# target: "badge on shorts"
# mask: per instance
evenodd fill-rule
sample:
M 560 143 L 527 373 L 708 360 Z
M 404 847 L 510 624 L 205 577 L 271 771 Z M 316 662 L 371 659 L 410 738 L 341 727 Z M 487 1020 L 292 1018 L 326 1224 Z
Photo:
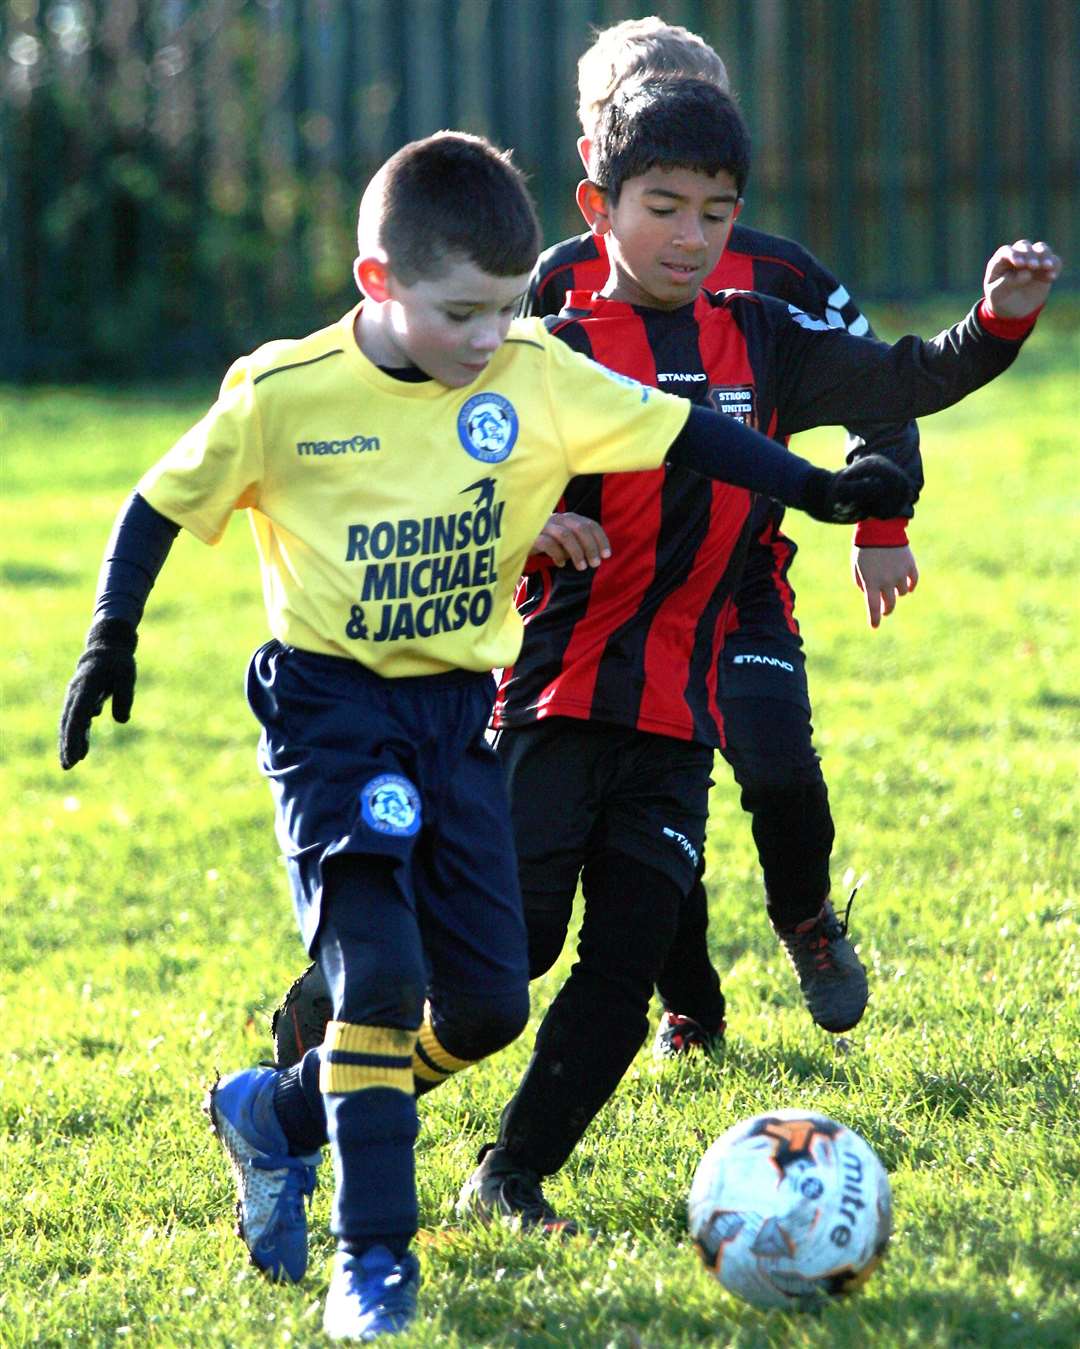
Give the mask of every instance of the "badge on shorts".
M 366 824 L 380 834 L 406 837 L 417 834 L 421 823 L 421 808 L 419 796 L 413 784 L 403 776 L 392 774 L 382 774 L 369 781 L 360 791 L 363 818 Z
M 508 457 L 516 441 L 519 426 L 517 414 L 512 404 L 502 395 L 491 391 L 472 395 L 462 406 L 457 423 L 459 438 L 463 447 L 473 457 L 485 463 L 500 462 Z

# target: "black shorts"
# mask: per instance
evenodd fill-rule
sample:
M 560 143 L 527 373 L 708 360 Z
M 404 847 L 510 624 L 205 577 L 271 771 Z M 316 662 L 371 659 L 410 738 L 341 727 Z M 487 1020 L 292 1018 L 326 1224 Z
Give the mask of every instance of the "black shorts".
M 804 709 L 809 719 L 810 707 L 802 640 L 794 615 L 795 593 L 787 577 L 798 548 L 780 529 L 784 512 L 773 503 L 760 503 L 757 509 L 765 514 L 764 522 L 749 546 L 744 568 L 734 595 L 734 621 L 728 631 L 719 665 L 718 694 L 722 709 L 726 700 L 767 698 L 793 703 Z
M 779 615 L 771 628 L 759 627 L 745 631 L 737 629 L 726 637 L 719 664 L 718 697 L 726 728 L 733 715 L 729 706 L 734 700 L 773 699 L 794 704 L 805 712 L 808 722 L 811 708 L 801 637 L 789 630 Z
M 530 894 L 573 895 L 584 863 L 604 850 L 623 853 L 669 877 L 685 895 L 692 887 L 704 845 L 713 755 L 712 747 L 618 726 L 553 716 L 530 726 L 501 729 L 495 747 L 506 774 L 521 886 L 527 901 Z
M 321 915 L 324 865 L 330 857 L 346 854 L 396 861 L 395 876 L 422 933 L 424 961 L 445 989 L 499 993 L 523 987 L 528 981 L 527 946 L 502 768 L 484 736 L 494 693 L 492 676 L 460 672 L 404 679 L 382 679 L 354 661 L 296 650 L 273 640 L 255 653 L 248 670 L 248 701 L 263 727 L 258 762 L 275 798 L 277 838 L 288 868 L 301 933 L 310 952 L 317 938 Z

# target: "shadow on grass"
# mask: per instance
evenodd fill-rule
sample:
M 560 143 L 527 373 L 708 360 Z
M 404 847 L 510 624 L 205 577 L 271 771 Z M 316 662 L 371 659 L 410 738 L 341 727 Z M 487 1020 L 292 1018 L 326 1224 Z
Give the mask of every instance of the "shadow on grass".
M 1025 1266 L 1038 1273 L 1048 1284 L 1075 1289 L 1080 1281 L 1080 1252 L 1070 1248 L 1066 1253 L 1050 1249 L 1028 1235 L 1017 1235 L 1006 1226 L 1003 1219 L 973 1218 L 959 1232 L 957 1224 L 949 1216 L 935 1215 L 924 1224 L 920 1237 L 920 1249 L 936 1252 L 945 1251 L 947 1261 L 972 1261 L 977 1268 L 980 1288 L 1005 1281 L 1018 1266 Z M 1071 1345 L 1080 1344 L 1080 1336 L 1074 1335 Z
M 1042 688 L 1035 697 L 1036 706 L 1052 709 L 1080 709 L 1080 694 L 1066 693 L 1046 688 Z
M 1076 1349 L 1076 1318 L 1067 1311 L 1035 1317 L 1007 1305 L 990 1305 L 984 1296 L 932 1291 L 826 1305 L 818 1312 L 754 1311 L 718 1297 L 715 1311 L 681 1306 L 670 1294 L 655 1292 L 650 1281 L 605 1291 L 602 1313 L 582 1314 L 578 1295 L 562 1296 L 547 1283 L 534 1297 L 513 1298 L 512 1287 L 526 1273 L 507 1270 L 503 1283 L 487 1288 L 470 1280 L 455 1296 L 453 1314 L 440 1317 L 442 1327 L 466 1335 L 472 1344 L 527 1346 L 573 1345 L 577 1349 L 627 1349 L 661 1345 L 674 1349 L 681 1345 L 716 1344 L 721 1336 L 738 1331 L 738 1343 L 747 1349 L 795 1343 L 853 1349 L 865 1344 L 926 1343 L 999 1349 Z
M 15 587 L 28 587 L 39 586 L 62 587 L 72 586 L 82 580 L 79 575 L 40 565 L 15 562 L 0 563 L 0 583 Z

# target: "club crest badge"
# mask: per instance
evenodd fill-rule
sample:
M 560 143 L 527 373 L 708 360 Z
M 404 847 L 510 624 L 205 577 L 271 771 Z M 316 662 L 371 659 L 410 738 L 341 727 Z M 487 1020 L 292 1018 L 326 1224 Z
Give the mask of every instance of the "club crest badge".
M 519 427 L 518 416 L 512 404 L 502 395 L 492 392 L 484 392 L 472 396 L 463 405 L 459 413 L 457 426 L 461 444 L 471 456 L 485 463 L 497 463 L 508 457 L 516 441 Z
M 421 825 L 421 806 L 419 796 L 413 784 L 403 776 L 392 774 L 382 774 L 369 781 L 360 791 L 363 819 L 367 825 L 380 834 L 404 837 L 416 835 Z
M 745 425 L 757 428 L 757 418 L 754 385 L 721 386 L 710 385 L 707 391 L 707 401 L 716 411 L 728 415 Z

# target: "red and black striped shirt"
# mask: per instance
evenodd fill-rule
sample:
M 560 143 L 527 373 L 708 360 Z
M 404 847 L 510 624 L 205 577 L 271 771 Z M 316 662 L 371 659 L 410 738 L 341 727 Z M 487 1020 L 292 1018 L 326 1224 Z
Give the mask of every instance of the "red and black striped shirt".
M 841 282 L 804 247 L 784 237 L 770 235 L 736 223 L 716 267 L 703 284 L 706 290 L 744 289 L 772 295 L 857 336 L 874 336 L 871 326 Z M 586 233 L 556 245 L 542 253 L 533 272 L 523 306 L 523 313 L 544 317 L 559 315 L 572 291 L 601 291 L 610 272 L 605 238 Z M 850 432 L 849 459 L 863 453 L 881 453 L 893 460 L 921 486 L 922 473 L 918 434 L 914 423 L 859 425 L 855 419 L 843 422 Z M 756 509 L 755 538 L 763 534 L 761 547 L 751 548 L 750 571 L 771 566 L 769 551 L 783 516 L 783 507 L 761 500 Z M 856 528 L 856 542 L 865 546 L 906 544 L 906 521 L 866 521 Z
M 569 484 L 560 508 L 597 519 L 610 539 L 613 556 L 594 571 L 542 566 L 523 577 L 519 606 L 526 621 L 525 640 L 517 663 L 503 674 L 492 720 L 495 727 L 521 725 L 553 714 L 602 721 L 716 746 L 724 743 L 716 686 L 717 660 L 751 526 L 751 495 L 742 489 L 716 484 L 678 467 L 637 474 L 579 477 Z M 788 304 L 752 292 L 728 291 L 718 295 L 702 292 L 693 303 L 675 311 L 660 311 L 572 292 L 563 317 L 546 320 L 554 333 L 581 352 L 644 383 L 670 389 L 739 417 L 779 440 L 813 426 L 840 422 L 850 410 L 898 419 L 908 412 L 924 415 L 948 406 L 1007 367 L 1019 348 L 1012 330 L 995 337 L 996 324 L 973 316 L 932 342 L 907 337 L 892 347 L 859 339 Z

